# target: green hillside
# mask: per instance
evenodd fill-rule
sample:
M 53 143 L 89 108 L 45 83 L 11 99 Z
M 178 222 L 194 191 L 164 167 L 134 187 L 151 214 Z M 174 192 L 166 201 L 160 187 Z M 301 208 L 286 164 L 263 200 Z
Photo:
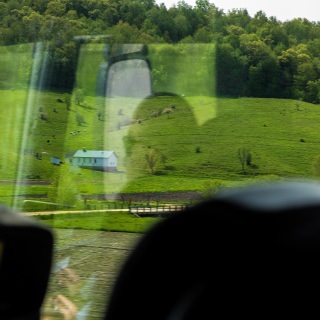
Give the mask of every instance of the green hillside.
M 78 194 L 157 191 L 173 190 L 193 190 L 206 189 L 216 181 L 226 184 L 230 184 L 272 177 L 313 177 L 313 162 L 319 154 L 320 138 L 318 134 L 319 107 L 311 104 L 289 100 L 243 98 L 235 99 L 222 98 L 218 99 L 202 96 L 194 97 L 162 96 L 147 99 L 136 105 L 137 101 L 132 99 L 107 99 L 104 117 L 99 120 L 97 114 L 101 107 L 94 98 L 86 97 L 86 104 L 78 106 L 74 103 L 69 111 L 64 104 L 57 102 L 59 94 L 53 93 L 42 93 L 41 103 L 46 106 L 46 119 L 42 120 L 38 105 L 29 115 L 29 129 L 17 126 L 3 134 L 15 135 L 10 143 L 7 136 L 3 149 L 9 157 L 2 157 L 1 172 L 2 180 L 29 179 L 49 181 L 51 185 L 43 186 L 16 185 L 14 189 L 15 195 L 45 193 L 53 201 L 68 202 Z M 118 173 L 105 173 L 72 167 L 68 157 L 75 151 L 84 147 L 93 150 L 114 150 L 119 157 Z M 243 147 L 251 153 L 251 163 L 242 168 L 238 153 Z M 152 174 L 145 155 L 152 153 L 158 158 Z M 59 157 L 63 163 L 59 167 L 50 163 L 51 156 Z M 77 123 L 77 114 L 81 114 L 85 122 L 81 124 Z M 6 118 L 1 116 L 1 127 L 5 128 Z M 10 95 L 10 91 L 3 91 L 2 96 Z M 166 109 L 172 113 L 161 114 Z
M 32 56 L 32 46 L 23 47 L 0 48 L 0 59 L 3 64 L 2 80 L 9 88 L 1 90 L 1 106 L 0 125 L 2 129 L 2 154 L 0 167 L 1 179 L 1 201 L 20 208 L 24 200 L 44 197 L 45 201 L 73 205 L 80 199 L 79 195 L 85 195 L 126 192 L 201 190 L 205 193 L 209 189 L 224 185 L 231 185 L 278 177 L 314 177 L 313 163 L 320 154 L 320 139 L 317 128 L 320 121 L 319 106 L 295 100 L 255 98 L 215 98 L 210 89 L 215 84 L 212 80 L 213 65 L 208 73 L 205 67 L 210 61 L 214 47 L 205 47 L 209 51 L 202 56 L 204 46 L 193 47 L 195 69 L 186 47 L 179 47 L 179 66 L 170 60 L 170 56 L 165 45 L 152 46 L 149 52 L 153 67 L 152 72 L 157 72 L 164 64 L 167 71 L 165 80 L 154 82 L 154 92 L 169 91 L 168 83 L 172 83 L 172 92 L 178 95 L 156 95 L 147 99 L 115 97 L 111 98 L 96 97 L 93 93 L 98 69 L 102 61 L 101 44 L 93 48 L 84 47 L 80 55 L 75 90 L 69 95 L 65 92 L 49 92 L 29 89 L 27 80 L 37 69 L 29 63 L 21 64 Z M 89 150 L 114 150 L 119 158 L 117 173 L 105 173 L 73 167 L 70 161 L 72 154 L 83 147 Z M 6 64 L 11 53 L 15 54 L 19 63 L 13 64 L 11 70 Z M 51 157 L 59 158 L 63 163 L 59 166 L 51 164 Z M 75 99 L 81 91 L 81 99 Z M 239 151 L 246 159 L 239 157 Z M 203 84 L 197 89 L 199 81 Z
M 180 184 L 186 177 L 201 179 L 207 178 L 234 181 L 271 175 L 283 177 L 309 177 L 313 175 L 312 164 L 319 152 L 319 139 L 317 131 L 319 120 L 319 106 L 289 100 L 241 98 L 237 99 L 215 99 L 204 97 L 188 97 L 184 100 L 178 97 L 174 103 L 177 109 L 169 116 L 148 119 L 147 115 L 158 100 L 159 105 L 168 105 L 172 102 L 171 98 L 159 98 L 145 101 L 141 109 L 137 111 L 138 118 L 146 118 L 142 125 L 131 127 L 129 144 L 131 151 L 131 158 L 132 167 L 142 169 L 144 161 L 140 154 L 145 154 L 148 148 L 156 149 L 166 156 L 166 162 L 159 174 L 180 178 Z M 238 157 L 238 150 L 243 148 L 247 149 L 252 155 L 251 165 L 242 170 L 240 161 Z

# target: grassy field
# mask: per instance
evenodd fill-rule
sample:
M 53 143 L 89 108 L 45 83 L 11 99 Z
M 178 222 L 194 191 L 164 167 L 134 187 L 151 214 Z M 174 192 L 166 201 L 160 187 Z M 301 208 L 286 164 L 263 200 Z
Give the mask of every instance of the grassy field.
M 33 216 L 33 218 L 55 229 L 74 229 L 85 230 L 108 231 L 120 232 L 141 233 L 145 232 L 149 228 L 162 219 L 163 218 L 136 218 L 133 214 L 126 212 L 88 212 L 86 213 L 71 213 L 65 214 L 39 215 Z
M 145 99 L 119 97 L 105 98 L 93 95 L 97 71 L 103 60 L 100 47 L 86 48 L 81 52 L 75 89 L 82 88 L 84 99 L 78 105 L 74 92 L 71 96 L 71 107 L 67 108 L 64 92 L 46 92 L 28 88 L 26 73 L 32 73 L 31 63 L 22 68 L 21 64 L 14 65 L 8 72 L 6 87 L 0 91 L 2 112 L 0 116 L 0 125 L 2 129 L 2 154 L 0 168 L 1 177 L 0 188 L 1 201 L 20 210 L 35 211 L 47 209 L 48 205 L 32 204 L 24 200 L 40 200 L 57 203 L 57 208 L 65 206 L 83 208 L 82 196 L 105 194 L 198 190 L 204 194 L 214 189 L 265 180 L 293 177 L 316 178 L 313 163 L 320 153 L 320 138 L 318 134 L 319 106 L 292 100 L 248 98 L 217 98 L 210 90 L 214 84 L 214 66 L 210 65 L 209 72 L 206 68 L 214 48 L 202 47 L 194 48 L 192 60 L 181 47 L 169 50 L 164 44 L 149 50 L 154 74 L 166 66 L 167 70 L 165 82 L 158 77 L 154 84 L 154 92 L 167 91 L 171 88 L 175 96 L 156 96 Z M 84 148 L 91 150 L 114 150 L 119 158 L 117 173 L 91 171 L 72 166 L 70 158 L 74 151 Z M 32 55 L 32 47 L 24 51 L 20 47 L 10 49 L 27 61 Z M 243 167 L 238 154 L 240 149 L 250 153 L 250 164 Z M 153 169 L 148 164 L 146 156 L 154 154 L 158 158 Z M 0 51 L 0 60 L 5 63 L 8 59 L 8 49 Z M 59 166 L 51 164 L 51 157 L 58 157 L 63 163 Z M 170 57 L 179 50 L 175 63 Z M 204 52 L 202 60 L 195 58 Z M 200 80 L 203 85 L 196 87 Z
M 96 118 L 97 108 L 88 96 L 90 108 L 73 105 L 69 111 L 55 102 L 59 95 L 54 93 L 43 93 L 48 112 L 48 120 L 40 120 L 36 110 L 29 122 L 34 126 L 27 131 L 27 139 L 23 136 L 24 128 L 18 124 L 10 127 L 4 134 L 9 136 L 4 139 L 3 152 L 7 156 L 2 158 L 1 169 L 2 181 L 8 181 L 31 179 L 45 181 L 50 181 L 50 185 L 34 185 L 16 184 L 8 188 L 8 183 L 1 183 L 0 188 L 2 197 L 11 197 L 10 191 L 19 194 L 47 195 L 51 201 L 57 198 L 62 202 L 67 202 L 77 194 L 189 190 L 204 190 L 215 181 L 228 185 L 273 177 L 313 177 L 313 162 L 319 154 L 319 137 L 317 131 L 319 120 L 319 106 L 288 100 L 243 98 L 235 99 L 203 97 L 157 97 L 146 100 L 137 108 L 122 99 L 113 102 L 113 113 L 108 115 L 107 120 L 101 121 Z M 76 150 L 84 147 L 95 150 L 114 150 L 119 157 L 118 173 L 97 172 L 72 167 L 67 156 Z M 242 148 L 248 150 L 252 157 L 250 166 L 245 166 L 243 171 L 237 152 Z M 159 158 L 153 174 L 151 174 L 145 156 L 152 151 L 156 152 Z M 154 110 L 163 110 L 175 104 L 175 110 L 170 114 L 151 117 Z M 75 112 L 81 112 L 87 123 L 79 126 L 74 118 Z M 60 166 L 55 166 L 50 163 L 51 156 L 59 157 L 64 163 Z M 12 93 L 3 90 L 1 94 L 5 96 Z M 36 154 L 41 154 L 41 159 L 36 158 Z M 134 123 L 129 123 L 128 119 L 134 119 Z M 55 107 L 59 112 L 52 111 Z M 57 193 L 58 188 L 62 194 Z

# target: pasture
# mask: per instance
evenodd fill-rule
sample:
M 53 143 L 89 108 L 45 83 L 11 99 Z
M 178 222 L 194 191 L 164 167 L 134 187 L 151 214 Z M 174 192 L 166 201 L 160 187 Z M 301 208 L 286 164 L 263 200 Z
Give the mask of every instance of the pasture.
M 205 195 L 218 188 L 271 179 L 302 178 L 317 178 L 317 172 L 314 168 L 314 162 L 320 154 L 320 138 L 318 132 L 318 125 L 320 121 L 319 106 L 294 100 L 250 98 L 231 98 L 214 96 L 214 67 L 213 62 L 209 73 L 205 68 L 214 49 L 207 49 L 204 60 L 194 59 L 198 72 L 189 57 L 180 47 L 179 60 L 174 68 L 167 46 L 151 47 L 149 53 L 155 73 L 165 66 L 173 72 L 167 72 L 165 81 L 155 77 L 154 92 L 162 92 L 171 89 L 175 95 L 157 95 L 143 99 L 123 97 L 101 97 L 94 94 L 96 73 L 103 60 L 100 46 L 81 51 L 75 89 L 72 93 L 43 91 L 28 86 L 26 74 L 32 75 L 35 62 L 26 64 L 23 69 L 20 63 L 4 70 L 8 73 L 6 85 L 1 88 L 1 106 L 0 125 L 2 129 L 2 154 L 0 167 L 1 179 L 0 187 L 1 201 L 20 210 L 29 211 L 43 210 L 48 207 L 38 204 L 31 205 L 24 200 L 42 200 L 83 209 L 83 198 L 104 194 L 134 193 L 196 190 Z M 72 166 L 72 153 L 83 148 L 90 150 L 114 150 L 119 157 L 117 173 L 93 171 Z M 32 58 L 32 49 L 24 50 L 20 48 L 0 48 L 0 62 L 7 62 L 10 49 L 26 61 Z M 51 156 L 61 159 L 62 165 L 52 165 Z M 83 96 L 80 102 L 75 98 L 77 89 L 82 89 Z M 198 82 L 201 77 L 203 86 L 195 88 L 192 81 Z M 251 158 L 240 160 L 242 151 Z M 200 47 L 193 52 L 195 56 L 204 50 Z M 150 162 L 153 156 L 155 164 Z

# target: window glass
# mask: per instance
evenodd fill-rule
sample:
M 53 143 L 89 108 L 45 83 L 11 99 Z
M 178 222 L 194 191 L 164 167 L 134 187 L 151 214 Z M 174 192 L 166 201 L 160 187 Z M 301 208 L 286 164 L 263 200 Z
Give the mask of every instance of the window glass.
M 319 24 L 302 19 L 282 22 L 261 12 L 251 17 L 246 10 L 238 9 L 226 13 L 206 1 L 198 1 L 193 9 L 182 1 L 170 10 L 151 1 L 25 1 L 0 1 L 0 106 L 1 148 L 0 171 L 0 199 L 2 203 L 51 228 L 55 236 L 54 261 L 47 294 L 43 307 L 43 319 L 99 319 L 103 315 L 113 283 L 123 262 L 143 234 L 155 224 L 176 212 L 214 195 L 222 189 L 273 180 L 316 178 L 320 175 L 319 139 L 320 59 Z M 0 240 L 0 263 L 4 248 Z

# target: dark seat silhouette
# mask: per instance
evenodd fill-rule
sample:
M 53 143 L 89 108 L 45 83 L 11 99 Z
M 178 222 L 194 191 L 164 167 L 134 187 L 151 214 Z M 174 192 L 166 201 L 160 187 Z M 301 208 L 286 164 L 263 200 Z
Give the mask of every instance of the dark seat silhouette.
M 268 317 L 306 316 L 315 310 L 317 295 L 313 289 L 318 289 L 318 257 L 320 250 L 320 185 L 310 181 L 291 182 L 257 185 L 224 192 L 195 206 L 162 221 L 146 233 L 126 261 L 118 277 L 109 300 L 105 320 L 129 319 L 218 319 L 242 316 L 253 319 Z
M 52 231 L 47 227 L 32 219 L 10 209 L 4 206 L 0 205 L 0 320 L 40 320 L 42 307 L 49 281 L 53 256 L 54 239 Z

